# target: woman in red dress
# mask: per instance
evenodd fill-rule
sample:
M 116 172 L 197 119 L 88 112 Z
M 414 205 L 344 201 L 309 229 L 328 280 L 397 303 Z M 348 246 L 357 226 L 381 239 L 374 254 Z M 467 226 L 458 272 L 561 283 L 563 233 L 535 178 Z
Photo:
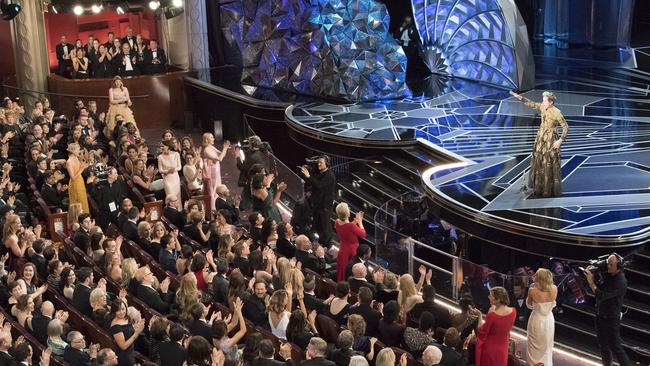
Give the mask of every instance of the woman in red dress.
M 495 287 L 490 290 L 488 298 L 490 302 L 491 307 L 484 320 L 480 311 L 475 308 L 471 308 L 470 312 L 474 315 L 478 317 L 478 333 L 476 345 L 476 349 L 475 366 L 507 366 L 508 360 L 508 352 L 509 334 L 514 324 L 516 317 L 516 310 L 509 306 L 509 297 L 507 291 L 502 287 Z
M 349 222 L 350 211 L 347 203 L 342 202 L 336 206 L 336 212 L 338 217 L 335 223 L 335 227 L 339 240 L 339 251 L 337 257 L 337 281 L 342 281 L 346 280 L 345 275 L 346 268 L 351 257 L 355 255 L 359 245 L 358 238 L 366 238 L 366 232 L 363 226 L 363 222 L 364 212 L 360 211 L 356 213 L 353 221 Z

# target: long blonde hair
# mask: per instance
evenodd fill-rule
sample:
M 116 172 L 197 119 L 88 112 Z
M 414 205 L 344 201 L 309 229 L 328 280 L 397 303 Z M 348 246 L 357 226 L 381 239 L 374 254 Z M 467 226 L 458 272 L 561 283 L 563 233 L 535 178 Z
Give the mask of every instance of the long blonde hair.
M 541 291 L 546 292 L 551 290 L 553 285 L 553 276 L 552 272 L 547 269 L 543 268 L 539 268 L 535 274 L 535 287 Z
M 304 275 L 301 270 L 293 267 L 290 271 L 290 277 L 292 285 L 293 294 L 298 298 L 302 298 L 304 291 Z
M 16 234 L 16 232 L 13 228 L 13 224 L 20 223 L 20 218 L 18 215 L 14 214 L 10 214 L 6 219 L 3 229 L 3 241 L 7 240 L 9 236 Z
M 209 132 L 207 132 L 202 135 L 202 146 L 207 146 L 211 143 L 208 142 L 208 138 L 211 136 L 213 136 L 213 134 Z
M 399 282 L 398 304 L 403 308 L 407 300 L 412 296 L 417 294 L 417 291 L 413 277 L 409 274 L 405 274 L 400 277 Z
M 72 227 L 74 224 L 78 222 L 78 218 L 81 213 L 83 212 L 81 203 L 70 203 L 69 208 L 68 206 L 67 225 L 68 227 Z
M 386 347 L 379 351 L 379 352 L 376 359 L 375 366 L 394 366 L 395 364 L 395 355 L 394 351 L 390 348 Z
M 278 259 L 276 264 L 277 268 L 277 272 L 279 280 L 278 288 L 283 288 L 287 283 L 291 281 L 291 265 L 289 259 L 282 257 Z
M 285 302 L 287 301 L 288 293 L 282 289 L 274 291 L 269 301 L 269 305 L 268 305 L 267 309 L 269 313 L 273 313 L 279 315 L 283 313 L 285 309 Z
M 194 274 L 190 272 L 182 276 L 180 282 L 179 288 L 176 294 L 176 301 L 179 305 L 181 313 L 185 313 L 189 311 L 192 305 L 200 301 L 200 293 L 197 287 L 197 282 L 196 278 Z

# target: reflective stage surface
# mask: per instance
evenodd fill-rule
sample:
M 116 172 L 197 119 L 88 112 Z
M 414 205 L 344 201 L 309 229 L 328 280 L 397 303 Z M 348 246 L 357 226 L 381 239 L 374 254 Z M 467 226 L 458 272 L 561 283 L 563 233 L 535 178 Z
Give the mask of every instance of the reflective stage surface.
M 640 68 L 610 67 L 603 69 L 583 64 L 578 67 L 563 66 L 540 55 L 537 60 L 536 88 L 523 94 L 530 99 L 541 102 L 541 93 L 547 89 L 557 94 L 557 104 L 570 126 L 568 138 L 562 146 L 563 196 L 538 200 L 521 191 L 522 175 L 528 171 L 532 146 L 540 121 L 533 111 L 509 95 L 508 91 L 458 79 L 443 79 L 433 76 L 422 85 L 410 86 L 414 97 L 397 101 L 350 104 L 307 103 L 291 108 L 287 115 L 288 122 L 321 133 L 326 140 L 335 142 L 337 138 L 355 139 L 396 144 L 420 138 L 457 156 L 463 166 L 440 170 L 432 169 L 422 175 L 433 196 L 474 214 L 475 220 L 492 219 L 526 228 L 548 230 L 558 233 L 614 240 L 634 237 L 638 240 L 650 233 L 650 68 L 647 61 L 650 52 L 646 47 L 633 51 L 637 58 L 624 62 Z

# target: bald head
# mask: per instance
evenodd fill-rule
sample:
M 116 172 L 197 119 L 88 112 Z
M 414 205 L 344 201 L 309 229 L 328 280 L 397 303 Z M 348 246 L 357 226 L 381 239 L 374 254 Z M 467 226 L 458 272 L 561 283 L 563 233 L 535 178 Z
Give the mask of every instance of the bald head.
M 8 351 L 12 346 L 12 340 L 11 333 L 3 330 L 0 330 L 0 351 Z
M 367 274 L 367 269 L 365 265 L 361 263 L 357 263 L 353 265 L 352 269 L 352 273 L 355 278 L 365 278 Z
M 217 186 L 216 189 L 217 194 L 221 196 L 227 196 L 227 195 L 229 191 L 227 186 L 222 184 L 222 185 Z
M 52 317 L 52 316 L 54 313 L 54 307 L 51 301 L 44 301 L 41 305 L 41 314 L 43 315 Z

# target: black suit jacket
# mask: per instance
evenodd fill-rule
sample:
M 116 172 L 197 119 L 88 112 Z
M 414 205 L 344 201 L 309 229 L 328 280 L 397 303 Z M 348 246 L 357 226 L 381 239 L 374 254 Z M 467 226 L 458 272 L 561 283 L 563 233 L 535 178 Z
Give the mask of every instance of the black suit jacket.
M 158 68 L 165 69 L 167 65 L 167 60 L 166 55 L 164 49 L 158 47 L 156 51 L 157 51 L 157 58 L 159 62 L 157 65 L 153 63 L 154 58 L 153 57 L 153 52 L 150 48 L 146 48 L 144 52 L 144 63 L 146 67 L 154 66 Z
M 124 58 L 128 55 L 121 53 L 115 56 L 113 60 L 117 66 L 119 74 L 124 74 L 128 72 L 126 68 L 126 64 L 123 63 Z M 137 54 L 135 51 L 131 50 L 128 56 L 129 58 L 131 61 L 131 65 L 133 69 L 132 71 L 139 75 L 140 71 L 140 63 L 138 60 Z
M 160 366 L 182 366 L 185 361 L 187 353 L 186 349 L 177 342 L 167 341 L 162 343 L 161 344 L 159 349 L 160 359 Z
M 305 293 L 304 296 L 304 304 L 308 311 L 315 310 L 319 313 L 324 312 L 326 308 L 326 305 L 325 305 L 323 300 L 314 295 L 309 294 Z
M 47 327 L 49 323 L 52 319 L 52 317 L 40 315 L 32 318 L 32 333 L 34 336 L 41 344 L 46 345 L 48 336 L 47 335 Z
M 443 345 L 438 347 L 442 353 L 442 357 L 439 365 L 444 366 L 464 366 L 468 365 L 468 351 L 464 350 L 462 354 L 457 352 L 456 350 L 447 346 Z
M 360 263 L 361 263 L 361 261 L 357 256 L 353 256 L 348 263 L 346 267 L 345 274 L 345 278 L 349 278 L 353 276 L 352 272 L 352 268 L 355 264 Z M 366 278 L 368 282 L 373 283 L 374 281 L 370 267 L 369 269 L 369 264 L 367 260 L 365 263 L 364 263 L 367 269 L 367 274 Z
M 172 300 L 173 293 L 162 294 L 150 287 L 141 285 L 138 285 L 137 290 L 137 297 L 146 303 L 150 307 L 154 309 L 160 313 L 165 314 L 169 312 L 170 304 Z
M 84 230 L 83 228 L 79 228 L 75 233 L 73 239 L 74 244 L 78 247 L 85 253 L 87 253 L 88 249 L 90 246 L 90 238 L 89 233 Z
M 192 323 L 189 327 L 189 333 L 195 336 L 200 336 L 206 339 L 211 345 L 212 341 L 212 331 L 210 326 L 206 322 L 199 320 L 197 320 L 192 322 Z
M 218 197 L 215 202 L 216 210 L 224 210 L 228 212 L 228 214 L 226 218 L 228 223 L 235 225 L 239 222 L 239 216 L 240 212 L 239 208 L 235 207 L 234 204 L 230 203 L 223 199 Z
M 79 366 L 97 366 L 97 359 L 91 359 L 89 355 L 86 353 L 77 349 L 70 347 L 72 346 L 67 346 L 64 351 L 63 357 L 66 362 L 70 365 Z
M 52 206 L 61 207 L 62 205 L 62 196 L 60 192 L 55 188 L 46 183 L 41 186 L 41 190 L 40 192 L 43 199 L 48 206 Z
M 36 267 L 39 275 L 43 278 L 47 278 L 48 275 L 47 270 L 47 265 L 48 263 L 46 259 L 41 255 L 34 254 L 31 258 L 30 256 L 30 262 L 32 262 Z
M 293 366 L 294 364 L 291 359 L 288 360 L 284 362 L 273 359 L 262 358 L 260 357 L 250 366 Z
M 89 317 L 92 315 L 92 308 L 89 301 L 90 294 L 92 289 L 82 284 L 77 284 L 74 290 L 73 295 L 72 305 L 79 311 L 83 314 Z
M 368 304 L 361 304 L 356 307 L 352 307 L 350 310 L 350 314 L 357 314 L 362 316 L 366 322 L 366 330 L 365 335 L 372 337 L 378 337 L 378 325 L 382 315 L 380 312 L 374 309 Z
M 276 248 L 278 252 L 288 258 L 292 258 L 295 256 L 296 252 L 296 248 L 295 244 L 284 238 L 279 238 L 276 243 Z
M 163 211 L 163 216 L 167 218 L 170 222 L 180 229 L 184 227 L 184 216 L 182 212 L 177 210 L 174 208 L 167 206 L 166 206 Z
M 129 43 L 132 52 L 135 52 L 136 42 L 136 37 L 131 37 L 132 44 L 131 42 L 129 42 L 129 38 L 125 36 L 121 39 L 121 43 L 122 45 L 125 43 Z
M 373 298 L 376 291 L 376 287 L 374 284 L 370 283 L 366 280 L 367 281 L 360 280 L 353 277 L 349 277 L 348 280 L 349 285 L 352 292 L 357 293 L 361 287 L 365 287 L 369 288 L 372 292 L 373 294 Z
M 62 43 L 58 43 L 56 47 L 56 56 L 59 63 L 63 61 L 70 61 L 71 63 L 71 59 L 64 60 L 63 58 L 64 52 L 64 47 Z M 74 48 L 74 45 L 67 43 L 66 43 L 68 50 L 68 54 L 71 56 Z
M 0 352 L 0 366 L 11 366 L 15 365 L 15 359 L 9 354 L 4 352 Z
M 247 277 L 252 277 L 252 272 L 248 258 L 244 257 L 235 257 L 233 261 L 233 265 L 234 267 L 239 269 L 242 274 Z
M 323 275 L 326 267 L 326 262 L 324 258 L 318 258 L 314 253 L 310 253 L 306 251 L 300 250 L 296 250 L 295 256 L 298 261 L 302 263 L 302 268 L 306 268 Z
M 321 357 L 317 357 L 308 360 L 304 360 L 304 361 L 300 363 L 300 366 L 335 366 L 336 364 L 332 361 L 325 359 L 327 358 Z
M 269 327 L 269 323 L 268 318 L 266 311 L 266 306 L 263 300 L 259 299 L 256 295 L 252 295 L 244 302 L 242 310 L 244 317 L 252 322 L 257 326 L 261 326 L 267 328 Z
M 129 220 L 128 220 L 123 224 L 122 229 L 123 236 L 129 240 L 136 242 L 138 238 L 137 224 Z
M 212 292 L 213 300 L 223 304 L 227 304 L 227 296 L 229 284 L 229 280 L 225 278 L 220 275 L 216 275 L 213 279 L 211 286 L 212 286 Z
M 408 315 L 412 320 L 419 321 L 420 316 L 422 312 L 427 311 L 434 315 L 435 321 L 437 327 L 445 328 L 449 328 L 451 325 L 451 316 L 448 310 L 442 306 L 437 304 L 433 302 L 425 302 L 420 303 L 416 304 L 409 313 Z

